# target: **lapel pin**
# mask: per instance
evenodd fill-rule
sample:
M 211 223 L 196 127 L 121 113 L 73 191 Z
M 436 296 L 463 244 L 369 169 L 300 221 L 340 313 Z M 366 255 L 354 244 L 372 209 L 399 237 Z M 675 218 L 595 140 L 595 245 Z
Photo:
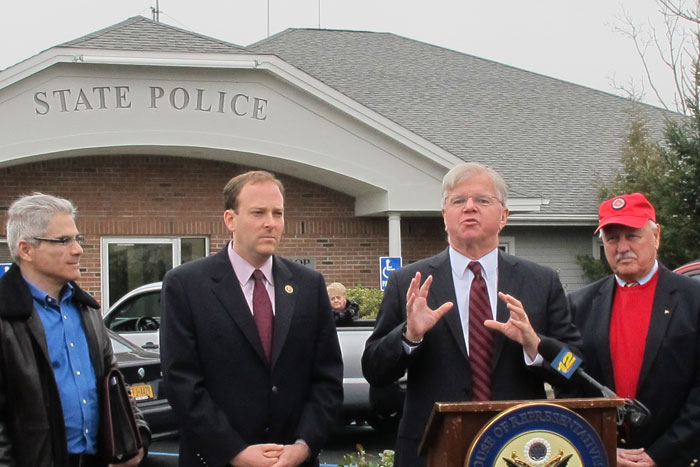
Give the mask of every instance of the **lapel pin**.
M 664 310 L 664 314 L 669 314 L 672 313 L 668 310 Z
M 293 293 L 294 290 L 292 286 L 290 285 L 286 285 L 285 288 L 285 292 L 289 294 Z

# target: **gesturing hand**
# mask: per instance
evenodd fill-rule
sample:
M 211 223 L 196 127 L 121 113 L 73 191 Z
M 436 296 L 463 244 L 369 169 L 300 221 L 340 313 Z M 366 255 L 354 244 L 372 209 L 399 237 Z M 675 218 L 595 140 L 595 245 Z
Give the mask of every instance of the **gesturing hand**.
M 410 284 L 407 293 L 407 303 L 406 307 L 407 321 L 406 338 L 412 341 L 418 341 L 422 340 L 426 332 L 433 327 L 442 316 L 453 307 L 453 302 L 447 302 L 443 304 L 435 310 L 430 309 L 427 304 L 427 298 L 433 279 L 432 275 L 428 277 L 422 285 L 420 285 L 421 277 L 421 273 L 417 272 Z
M 510 316 L 507 322 L 503 323 L 493 320 L 486 320 L 484 324 L 489 328 L 500 332 L 510 339 L 520 343 L 527 354 L 531 359 L 535 359 L 538 353 L 537 348 L 540 342 L 540 338 L 532 327 L 522 304 L 519 300 L 510 295 L 499 292 L 498 297 L 505 302 L 510 312 Z

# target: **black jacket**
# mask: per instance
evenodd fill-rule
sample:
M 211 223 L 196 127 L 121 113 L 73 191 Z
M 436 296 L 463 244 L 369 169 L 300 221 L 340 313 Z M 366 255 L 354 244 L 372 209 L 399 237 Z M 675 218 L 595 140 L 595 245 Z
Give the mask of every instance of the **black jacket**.
M 48 351 L 43 325 L 34 307 L 31 293 L 17 265 L 13 264 L 7 273 L 0 278 L 0 466 L 35 467 L 67 467 L 67 445 L 64 420 L 59 394 Z M 102 321 L 98 303 L 88 294 L 72 283 L 75 288 L 74 299 L 80 313 L 98 383 L 98 392 L 106 368 L 116 367 L 111 342 Z
M 650 409 L 651 415 L 646 427 L 630 431 L 625 437 L 625 448 L 643 447 L 659 466 L 687 466 L 700 455 L 700 285 L 692 279 L 672 272 L 660 264 L 657 284 L 638 385 L 636 398 Z M 616 284 L 613 275 L 569 294 L 568 298 L 574 321 L 583 336 L 583 355 L 586 372 L 596 379 L 614 390 L 615 388 L 609 337 L 611 316 Z M 585 388 L 591 390 L 583 395 L 600 396 L 593 388 Z
M 351 300 L 346 300 L 346 304 L 344 309 L 339 311 L 333 309 L 335 321 L 336 326 L 348 326 L 352 325 L 353 321 L 359 317 L 359 304 Z
M 401 336 L 406 317 L 406 291 L 417 270 L 421 272 L 423 282 L 431 274 L 434 279 L 427 298 L 428 306 L 434 309 L 446 302 L 457 303 L 448 249 L 435 256 L 414 263 L 392 273 L 389 277 L 374 331 L 367 341 L 362 359 L 363 374 L 371 385 L 383 386 L 398 380 L 407 370 L 407 386 L 405 404 L 398 432 L 395 467 L 424 465 L 426 459 L 417 457 L 416 451 L 434 403 L 438 401 L 445 402 L 468 401 L 472 399 L 472 375 L 458 306 L 454 306 L 425 335 L 423 343 L 409 356 L 404 350 Z M 578 352 L 582 339 L 572 323 L 564 292 L 556 272 L 549 268 L 500 252 L 498 260 L 498 289 L 519 299 L 523 304 L 533 327 L 543 340 L 553 338 Z M 542 399 L 546 397 L 543 382 L 558 383 L 564 380 L 546 365 L 541 368 L 526 366 L 522 346 L 497 332 L 494 337 L 494 350 L 492 376 L 492 400 Z M 506 322 L 509 316 L 505 303 L 499 299 L 497 310 L 497 321 Z
M 168 399 L 181 425 L 179 466 L 223 466 L 249 445 L 269 442 L 290 444 L 301 438 L 309 447 L 313 456 L 305 465 L 318 465 L 317 455 L 329 436 L 342 405 L 342 357 L 323 276 L 309 268 L 276 256 L 273 260 L 273 274 L 275 286 L 275 314 L 272 361 L 267 363 L 254 319 L 230 262 L 226 246 L 216 255 L 186 263 L 168 272 L 164 278 L 161 299 L 161 359 Z

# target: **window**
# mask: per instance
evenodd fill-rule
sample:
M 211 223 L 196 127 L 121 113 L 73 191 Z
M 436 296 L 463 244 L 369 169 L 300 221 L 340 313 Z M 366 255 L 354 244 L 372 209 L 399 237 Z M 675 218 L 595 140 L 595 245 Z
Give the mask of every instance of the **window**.
M 102 269 L 102 298 L 104 312 L 122 296 L 139 286 L 162 280 L 166 272 L 176 266 L 208 254 L 208 239 L 203 237 L 167 238 L 148 237 L 144 238 L 114 237 L 105 237 L 101 239 Z
M 10 266 L 13 261 L 11 257 L 6 239 L 0 239 L 0 276 L 9 270 Z
M 511 255 L 515 255 L 515 237 L 503 236 L 499 238 L 499 244 L 498 248 L 502 251 Z

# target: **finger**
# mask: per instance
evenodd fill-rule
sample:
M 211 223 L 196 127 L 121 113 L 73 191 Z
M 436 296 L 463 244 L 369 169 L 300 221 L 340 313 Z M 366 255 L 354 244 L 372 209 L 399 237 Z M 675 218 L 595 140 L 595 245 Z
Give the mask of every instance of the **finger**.
M 265 451 L 277 450 L 281 450 L 285 447 L 282 445 L 274 443 L 265 443 L 267 444 L 262 444 L 258 445 Z
M 445 314 L 452 308 L 454 304 L 451 302 L 446 302 L 434 311 L 438 315 L 438 319 L 440 319 Z
M 411 296 L 416 294 L 418 290 L 418 286 L 420 283 L 420 276 L 421 278 L 420 272 L 417 272 L 415 276 L 412 279 L 409 285 L 409 287 L 407 291 L 407 302 L 411 297 Z
M 426 298 L 433 280 L 433 276 L 429 275 L 423 284 L 420 288 L 419 295 Z
M 499 332 L 504 333 L 507 326 L 506 323 L 504 323 L 494 320 L 485 320 L 484 323 L 485 327 Z
M 503 293 L 504 292 L 498 292 L 498 297 L 502 300 L 507 304 L 513 305 L 517 307 L 524 308 L 521 302 L 517 299 L 511 295 Z

